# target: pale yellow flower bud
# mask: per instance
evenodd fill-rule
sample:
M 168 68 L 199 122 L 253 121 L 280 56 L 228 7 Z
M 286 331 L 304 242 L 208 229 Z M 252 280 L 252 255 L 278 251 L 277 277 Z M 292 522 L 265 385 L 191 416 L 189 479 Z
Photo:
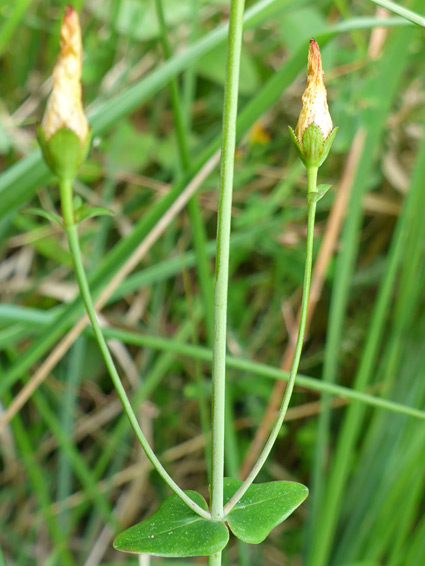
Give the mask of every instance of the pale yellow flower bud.
M 319 47 L 315 40 L 311 38 L 308 55 L 307 85 L 302 98 L 303 105 L 295 131 L 295 134 L 301 144 L 304 133 L 311 124 L 317 125 L 320 129 L 325 139 L 329 136 L 333 128 L 332 121 L 327 102 L 327 93 L 323 78 L 323 71 L 321 57 Z
M 76 134 L 82 144 L 86 143 L 89 132 L 89 125 L 82 106 L 82 89 L 81 84 L 82 62 L 82 42 L 80 25 L 78 15 L 71 6 L 67 6 L 61 28 L 60 41 L 60 53 L 53 74 L 53 87 L 41 125 L 46 141 L 50 140 L 55 133 L 64 128 L 71 130 Z
M 302 98 L 303 105 L 295 131 L 289 127 L 290 134 L 295 147 L 301 159 L 307 168 L 318 168 L 323 164 L 329 153 L 338 128 L 333 128 L 332 121 L 328 107 L 326 89 L 323 78 L 323 71 L 319 47 L 315 40 L 311 38 L 308 55 L 307 85 Z

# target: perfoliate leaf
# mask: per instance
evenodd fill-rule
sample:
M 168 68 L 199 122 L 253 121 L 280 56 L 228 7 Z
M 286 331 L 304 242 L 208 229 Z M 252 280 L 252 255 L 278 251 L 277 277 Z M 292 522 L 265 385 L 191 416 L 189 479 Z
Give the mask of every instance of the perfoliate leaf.
M 284 521 L 306 498 L 308 494 L 308 488 L 299 483 L 283 481 L 277 481 L 268 483 L 251 485 L 245 494 L 228 515 L 226 519 L 231 530 L 237 538 L 245 542 L 253 544 L 261 543 L 268 535 L 272 529 Z M 243 482 L 230 478 L 224 478 L 224 503 L 228 502 Z
M 203 519 L 187 506 L 178 496 L 174 494 L 165 500 L 156 512 L 144 521 L 128 529 L 116 537 L 113 545 L 117 550 L 139 554 L 143 553 L 166 557 L 179 557 L 202 556 L 210 555 L 220 551 L 226 546 L 229 538 L 229 532 L 224 523 Z M 195 502 L 203 508 L 207 510 L 207 504 L 201 495 L 193 491 L 184 492 Z

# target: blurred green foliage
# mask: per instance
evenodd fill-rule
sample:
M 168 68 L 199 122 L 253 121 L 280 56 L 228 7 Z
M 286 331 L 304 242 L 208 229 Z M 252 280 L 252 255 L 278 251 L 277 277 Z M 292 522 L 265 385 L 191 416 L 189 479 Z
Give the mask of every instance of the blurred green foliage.
M 307 41 L 313 34 L 321 44 L 331 113 L 340 130 L 320 178 L 334 187 L 319 204 L 315 252 L 319 253 L 343 177 L 352 183 L 347 212 L 314 314 L 301 363 L 301 374 L 357 389 L 419 409 L 424 409 L 424 204 L 424 38 L 421 30 L 392 15 L 379 29 L 375 5 L 366 1 L 263 0 L 249 3 L 241 75 L 239 137 L 236 161 L 229 310 L 229 352 L 236 357 L 279 367 L 299 304 L 304 256 L 305 224 L 304 175 L 290 147 L 287 125 L 295 126 L 304 88 Z M 86 203 L 113 208 L 116 217 L 88 219 L 80 228 L 83 250 L 97 295 L 219 145 L 225 65 L 225 29 L 228 1 L 167 0 L 164 5 L 173 56 L 165 65 L 153 0 L 82 0 L 73 4 L 80 9 L 84 41 L 84 102 L 96 130 L 92 151 L 74 188 Z M 133 556 L 119 556 L 110 545 L 115 532 L 151 514 L 167 494 L 135 445 L 89 331 L 79 339 L 0 437 L 0 543 L 7 565 L 137 564 Z M 259 547 L 229 546 L 226 564 L 332 566 L 418 566 L 425 563 L 424 479 L 423 474 L 424 429 L 422 421 L 355 402 L 334 408 L 329 397 L 298 387 L 291 406 L 303 409 L 287 422 L 261 480 L 296 478 L 310 487 L 310 500 Z M 40 218 L 21 214 L 19 209 L 40 206 L 57 213 L 58 193 L 37 154 L 34 125 L 41 120 L 58 46 L 59 25 L 65 1 L 0 1 L 0 231 L 2 259 L 0 270 L 0 401 L 6 408 L 55 344 L 82 312 L 64 239 L 59 230 Z M 210 393 L 210 363 L 165 349 L 121 343 L 113 351 L 143 426 L 168 469 L 185 489 L 195 489 L 207 496 L 208 479 L 204 460 L 200 406 Z M 110 327 L 167 339 L 169 343 L 207 346 L 206 309 L 193 248 L 194 222 L 185 212 L 179 215 L 101 312 Z M 235 476 L 267 407 L 275 383 L 252 370 L 229 368 L 228 474 Z M 208 269 L 214 271 L 218 168 L 201 185 L 197 197 L 207 238 Z M 168 85 L 177 76 L 190 154 L 190 170 L 182 173 Z M 365 134 L 358 162 L 346 167 L 354 145 L 359 144 L 360 131 Z M 200 561 L 151 560 L 153 564 L 196 564 Z M 404 3 L 420 13 L 421 1 Z

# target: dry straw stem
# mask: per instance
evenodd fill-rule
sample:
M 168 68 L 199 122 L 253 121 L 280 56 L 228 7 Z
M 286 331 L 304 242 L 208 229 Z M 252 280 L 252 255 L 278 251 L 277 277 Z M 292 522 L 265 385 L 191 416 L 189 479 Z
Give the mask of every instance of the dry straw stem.
M 219 163 L 220 154 L 218 150 L 207 162 L 199 172 L 186 187 L 181 194 L 153 228 L 127 261 L 106 286 L 95 303 L 95 309 L 99 311 L 122 282 L 144 257 L 151 247 L 164 232 L 172 220 L 183 208 L 191 197 Z M 35 373 L 27 384 L 19 393 L 0 419 L 0 434 L 5 426 L 22 407 L 35 391 L 43 382 L 50 372 L 65 354 L 84 329 L 88 323 L 88 318 L 85 314 L 64 337 Z

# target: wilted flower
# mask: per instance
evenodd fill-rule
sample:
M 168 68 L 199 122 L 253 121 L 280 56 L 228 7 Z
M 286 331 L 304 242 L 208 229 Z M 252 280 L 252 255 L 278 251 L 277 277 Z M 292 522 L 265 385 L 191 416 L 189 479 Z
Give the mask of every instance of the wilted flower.
M 319 47 L 315 40 L 311 38 L 308 56 L 307 81 L 307 85 L 302 100 L 303 105 L 295 131 L 295 135 L 301 141 L 304 133 L 309 125 L 313 123 L 320 127 L 324 137 L 326 137 L 332 132 L 332 120 L 329 111 L 327 101 L 327 93 L 323 78 L 324 74 Z
M 328 155 L 336 130 L 333 126 L 327 102 L 327 93 L 323 78 L 323 70 L 319 46 L 315 40 L 311 38 L 308 55 L 307 85 L 302 98 L 303 105 L 295 131 L 290 128 L 291 135 L 303 161 L 308 166 L 320 166 Z
M 82 105 L 82 89 L 81 84 L 82 62 L 82 44 L 81 33 L 78 15 L 71 6 L 67 6 L 61 28 L 60 39 L 60 53 L 53 74 L 53 87 L 41 125 L 47 141 L 60 129 L 67 128 L 75 132 L 82 143 L 86 140 L 89 130 L 88 123 Z
M 60 40 L 60 52 L 53 73 L 53 87 L 41 125 L 38 129 L 38 135 L 45 159 L 53 172 L 60 176 L 73 176 L 84 158 L 88 148 L 90 131 L 87 119 L 85 115 L 82 103 L 82 88 L 81 84 L 82 62 L 82 45 L 81 32 L 78 15 L 71 6 L 67 6 L 61 27 Z

